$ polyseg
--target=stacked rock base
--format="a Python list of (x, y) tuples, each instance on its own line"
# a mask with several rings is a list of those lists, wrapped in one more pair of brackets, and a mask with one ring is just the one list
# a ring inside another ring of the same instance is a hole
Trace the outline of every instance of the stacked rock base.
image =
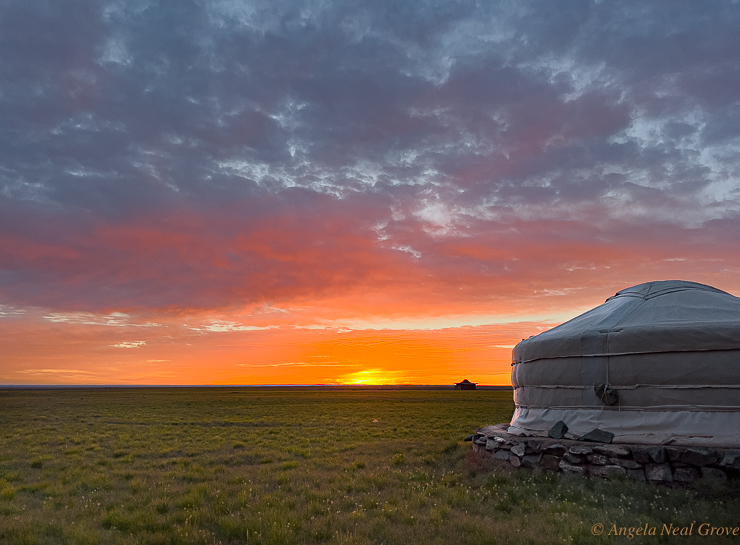
[(481, 457), (499, 460), (517, 468), (521, 467), (607, 478), (624, 477), (642, 481), (687, 484), (700, 479), (720, 484), (731, 478), (737, 478), (740, 474), (740, 450), (714, 448), (626, 444), (612, 444), (543, 437), (523, 437), (507, 433), (508, 424), (483, 427), (472, 437), (473, 451)]

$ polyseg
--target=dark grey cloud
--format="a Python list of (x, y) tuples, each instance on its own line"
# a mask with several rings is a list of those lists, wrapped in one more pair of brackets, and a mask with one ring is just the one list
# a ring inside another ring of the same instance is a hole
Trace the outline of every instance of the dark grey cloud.
[[(116, 285), (115, 303), (161, 290), (156, 276), (120, 278), (102, 263), (118, 263), (115, 248), (99, 252), (86, 245), (116, 244), (99, 234), (128, 224), (163, 229), (159, 218), (199, 218), (191, 232), (236, 257), (235, 232), (252, 233), (256, 219), (321, 216), (349, 228), (346, 218), (357, 218), (351, 230), (381, 256), (398, 254), (414, 268), (425, 264), (433, 275), (452, 264), (434, 241), (482, 237), (508, 223), (576, 220), (602, 229), (618, 221), (624, 234), (630, 225), (674, 225), (677, 230), (698, 230), (736, 217), (740, 204), (740, 6), (735, 2), (494, 2), (267, 2), (162, 0), (39, 2), (8, 1), (0, 5), (0, 152), (0, 235), (38, 249), (34, 255), (8, 242), (0, 268), (1, 297), (31, 305), (36, 284), (89, 286), (59, 289), (54, 303), (96, 304), (106, 299), (104, 287)], [(185, 256), (169, 255), (166, 275), (181, 278), (153, 306), (184, 306), (191, 287), (215, 272), (185, 264)], [(219, 276), (215, 306), (230, 298), (249, 298), (236, 274), (281, 274), (267, 258), (255, 259), (231, 275)], [(284, 281), (315, 287), (320, 282), (292, 269)], [(313, 226), (315, 240), (333, 239), (338, 232)], [(135, 261), (136, 251), (118, 253)], [(342, 274), (359, 274), (351, 265)]]

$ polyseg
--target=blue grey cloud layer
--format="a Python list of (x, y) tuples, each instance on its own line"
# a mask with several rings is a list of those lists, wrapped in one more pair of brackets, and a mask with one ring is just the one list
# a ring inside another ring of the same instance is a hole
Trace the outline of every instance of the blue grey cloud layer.
[[(152, 305), (188, 307), (192, 287), (208, 277), (222, 288), (213, 293), (214, 306), (257, 297), (248, 279), (267, 275), (281, 285), (322, 284), (309, 273), (279, 266), (263, 255), (242, 256), (235, 240), (289, 217), (312, 223), (305, 229), (287, 224), (284, 235), (299, 247), (328, 241), (345, 278), (361, 278), (364, 271), (330, 223), (369, 242), (380, 261), (403, 260), (434, 275), (499, 275), (534, 264), (511, 249), (511, 268), (482, 258), (459, 260), (439, 245), (452, 240), (492, 241), (500, 247), (523, 245), (542, 234), (537, 222), (576, 222), (551, 242), (625, 245), (643, 232), (655, 231), (656, 247), (673, 243), (669, 229), (700, 244), (710, 238), (720, 254), (736, 247), (731, 235), (740, 224), (740, 5), (736, 2), (371, 2), (261, 2), (215, 1), (43, 2), (5, 1), (0, 10), (0, 235), (11, 242), (0, 248), (0, 295), (6, 303), (85, 307), (120, 306), (163, 292), (156, 271), (167, 278), (167, 294)], [(127, 225), (183, 233), (231, 258), (227, 272), (165, 258), (180, 265), (181, 277), (159, 263), (168, 243), (162, 242), (157, 253), (139, 253), (100, 234), (106, 227)], [(133, 259), (156, 273), (116, 276)], [(163, 218), (197, 217), (163, 226)]]

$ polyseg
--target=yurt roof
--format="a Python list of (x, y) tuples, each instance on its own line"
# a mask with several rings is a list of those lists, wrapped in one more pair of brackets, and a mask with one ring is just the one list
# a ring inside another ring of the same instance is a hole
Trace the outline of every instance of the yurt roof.
[(693, 282), (670, 280), (644, 283), (620, 291), (601, 305), (559, 326), (518, 343), (513, 352), (513, 362), (524, 362), (547, 358), (598, 355), (740, 349), (740, 298), (710, 286)]

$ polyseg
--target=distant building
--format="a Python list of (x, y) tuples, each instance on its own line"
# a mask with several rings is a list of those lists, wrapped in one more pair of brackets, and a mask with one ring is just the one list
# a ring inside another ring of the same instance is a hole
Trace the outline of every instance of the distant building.
[(456, 390), (476, 390), (476, 387), (477, 383), (470, 382), (467, 378), (462, 381), (463, 382), (455, 383), (454, 388)]

